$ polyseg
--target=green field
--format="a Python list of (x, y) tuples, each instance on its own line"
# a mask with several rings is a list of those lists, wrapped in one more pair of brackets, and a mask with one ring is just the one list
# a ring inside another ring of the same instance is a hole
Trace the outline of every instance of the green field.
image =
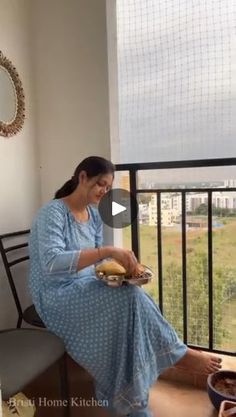
[[(223, 227), (213, 229), (213, 276), (214, 330), (216, 335), (215, 342), (216, 349), (236, 350), (236, 218), (218, 218), (219, 223), (224, 223)], [(208, 319), (208, 281), (207, 248), (208, 240), (206, 229), (193, 229), (187, 231), (187, 249), (188, 305), (188, 312), (192, 328), (196, 323), (196, 329), (191, 331), (201, 334), (201, 330), (206, 335), (206, 329), (199, 329)], [(181, 232), (176, 228), (163, 228), (162, 238), (163, 279), (164, 295), (164, 313), (171, 322), (176, 327), (180, 326), (179, 332), (181, 333), (181, 327), (173, 309), (169, 305), (175, 305), (176, 297), (179, 299), (178, 314), (182, 316), (182, 303), (181, 299), (182, 293), (181, 273), (182, 263), (182, 249)], [(155, 273), (155, 278), (152, 282), (143, 288), (158, 302), (158, 282), (157, 231), (155, 226), (140, 225), (140, 261), (152, 268)], [(126, 227), (123, 231), (123, 247), (131, 248), (131, 229)], [(191, 342), (197, 343), (197, 336)], [(176, 281), (172, 279), (176, 272)], [(199, 311), (195, 306), (199, 302)], [(202, 317), (202, 321), (199, 321), (199, 313)], [(204, 339), (207, 346), (207, 334)]]

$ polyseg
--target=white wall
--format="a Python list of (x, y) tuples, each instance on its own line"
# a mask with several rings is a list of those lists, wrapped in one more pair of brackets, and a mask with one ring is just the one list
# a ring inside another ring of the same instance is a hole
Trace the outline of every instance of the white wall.
[[(0, 138), (0, 190), (1, 194), (0, 215), (0, 233), (29, 227), (33, 216), (38, 207), (53, 196), (54, 192), (70, 177), (77, 164), (88, 155), (99, 155), (110, 158), (109, 121), (108, 75), (106, 26), (106, 0), (0, 0), (0, 49), (15, 65), (22, 79), (26, 98), (26, 120), (22, 131), (11, 139)], [(0, 328), (14, 326), (16, 321), (15, 310), (3, 270), (0, 262)], [(26, 306), (29, 298), (22, 285), (20, 293)]]
[(107, 53), (106, 24), (106, 0), (35, 0), (34, 5), (34, 52), (36, 80), (37, 114), (37, 131), (40, 148), (41, 181), (42, 189), (42, 203), (53, 197), (54, 192), (72, 175), (74, 169), (83, 158), (90, 155), (99, 155), (110, 158), (109, 125), (108, 70)]
[(10, 138), (6, 138), (0, 137), (0, 194), (1, 198), (0, 211), (0, 233), (11, 231), (21, 228), (28, 228), (30, 224), (33, 214), (40, 201), (39, 188), (39, 172), (36, 157), (35, 126), (35, 116), (33, 90), (33, 78), (31, 52), (31, 39), (30, 32), (31, 28), (30, 17), (30, 0), (0, 0), (0, 48), (6, 57), (11, 60), (18, 72), (22, 81), (26, 100), (26, 119), (22, 130), (17, 135)]
[[(35, 126), (35, 116), (33, 94), (33, 75), (31, 61), (31, 38), (30, 33), (31, 29), (30, 16), (30, 0), (0, 0), (0, 49), (8, 59), (10, 59), (16, 68), (19, 74), (23, 84), (26, 100), (26, 119), (22, 131), (11, 138), (6, 138), (0, 137), (0, 194), (1, 198), (0, 209), (0, 233), (22, 229), (29, 227), (34, 213), (40, 202), (39, 185), (39, 172), (36, 157)], [(2, 266), (0, 260), (0, 327), (15, 325), (16, 319), (16, 312)], [(27, 303), (27, 296), (24, 292), (22, 295)]]

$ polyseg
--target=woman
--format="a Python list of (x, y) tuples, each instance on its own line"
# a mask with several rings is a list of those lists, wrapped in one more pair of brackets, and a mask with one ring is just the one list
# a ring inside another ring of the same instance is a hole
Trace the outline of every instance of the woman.
[(148, 393), (151, 386), (165, 369), (177, 363), (181, 366), (207, 373), (220, 369), (219, 358), (189, 349), (181, 342), (173, 329), (163, 317), (154, 301), (139, 287), (131, 285), (112, 288), (96, 278), (93, 265), (107, 257), (112, 257), (122, 264), (129, 272), (134, 273), (137, 267), (137, 260), (131, 251), (110, 246), (102, 246), (102, 221), (95, 207), (107, 191), (111, 189), (114, 175), (114, 165), (102, 157), (88, 157), (79, 164), (70, 180), (65, 183), (56, 193), (54, 199), (40, 209), (32, 225), (30, 248), (31, 269), (30, 274), (30, 286), (34, 304), (46, 327), (62, 338), (71, 357), (87, 370), (94, 378), (97, 399), (108, 401), (110, 410), (120, 415), (128, 415), (134, 417), (147, 417), (151, 415), (148, 409)]

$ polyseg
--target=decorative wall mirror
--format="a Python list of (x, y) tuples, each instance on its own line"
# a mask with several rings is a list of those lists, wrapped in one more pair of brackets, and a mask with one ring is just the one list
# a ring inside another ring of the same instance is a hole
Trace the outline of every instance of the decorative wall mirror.
[(5, 137), (9, 137), (14, 135), (19, 132), (23, 125), (25, 116), (25, 100), (24, 93), (21, 81), (17, 72), (11, 61), (4, 56), (0, 50), (0, 135)]

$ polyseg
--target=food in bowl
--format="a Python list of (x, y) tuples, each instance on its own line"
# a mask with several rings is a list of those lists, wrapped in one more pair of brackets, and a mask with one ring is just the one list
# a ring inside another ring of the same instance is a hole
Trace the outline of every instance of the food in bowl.
[(131, 275), (126, 269), (115, 260), (112, 259), (104, 261), (95, 267), (96, 276), (105, 282), (110, 286), (114, 286), (115, 287), (123, 285), (128, 283), (136, 285), (143, 285), (147, 283), (152, 279), (153, 275), (152, 271), (144, 265), (138, 264), (135, 275)]
[(212, 403), (218, 411), (222, 401), (226, 400), (231, 401), (236, 401), (236, 372), (228, 370), (221, 370), (209, 375), (207, 381), (207, 389), (209, 397)]
[(223, 378), (216, 381), (215, 385), (215, 389), (220, 392), (227, 395), (234, 396), (236, 397), (236, 379), (230, 378)]

